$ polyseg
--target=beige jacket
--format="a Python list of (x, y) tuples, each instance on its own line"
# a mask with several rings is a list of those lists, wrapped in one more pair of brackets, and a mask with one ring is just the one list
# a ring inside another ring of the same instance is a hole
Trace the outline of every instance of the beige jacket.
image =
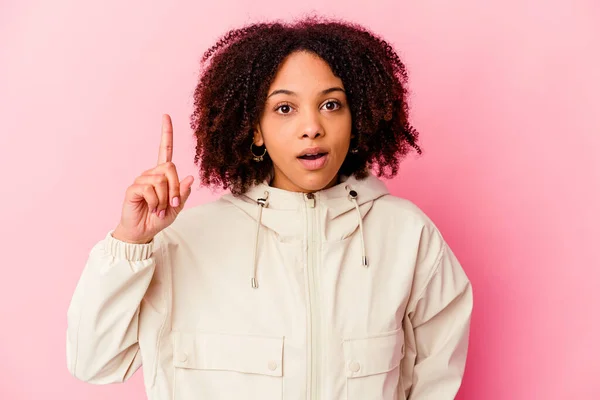
[(143, 363), (146, 392), (150, 400), (234, 399), (287, 400), (397, 400), (453, 399), (460, 385), (466, 361), (473, 291), (463, 269), (431, 220), (410, 201), (390, 195), (382, 182), (372, 175), (360, 182), (351, 176), (342, 183), (313, 195), (283, 191), (262, 183), (239, 198), (228, 194), (216, 201), (184, 210), (172, 225), (158, 234), (150, 244), (130, 244), (114, 239), (110, 232), (92, 248), (68, 310), (67, 357), (69, 371), (78, 379), (99, 384), (126, 381)]

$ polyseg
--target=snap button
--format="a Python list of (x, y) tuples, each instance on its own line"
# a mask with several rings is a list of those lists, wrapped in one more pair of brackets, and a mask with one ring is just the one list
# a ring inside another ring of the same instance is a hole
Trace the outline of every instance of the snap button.
[(268, 369), (272, 371), (275, 371), (277, 369), (278, 365), (279, 364), (275, 361), (273, 360), (268, 363)]
[(355, 373), (359, 371), (361, 367), (359, 362), (355, 361), (354, 361), (350, 363), (349, 367), (350, 371)]
[(179, 361), (182, 362), (186, 362), (188, 358), (186, 353), (180, 353), (179, 357)]

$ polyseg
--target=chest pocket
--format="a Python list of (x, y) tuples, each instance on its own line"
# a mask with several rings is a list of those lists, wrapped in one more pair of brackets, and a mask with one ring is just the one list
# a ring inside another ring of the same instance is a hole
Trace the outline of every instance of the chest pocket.
[(283, 361), (283, 337), (271, 337), (214, 333), (173, 332), (174, 400), (209, 399), (213, 400), (226, 399), (241, 399), (282, 400)]
[(397, 396), (400, 374), (400, 363), (404, 355), (404, 338), (402, 328), (394, 331), (375, 336), (355, 339), (347, 339), (343, 341), (343, 346), (345, 361), (346, 389), (347, 400), (396, 400)]

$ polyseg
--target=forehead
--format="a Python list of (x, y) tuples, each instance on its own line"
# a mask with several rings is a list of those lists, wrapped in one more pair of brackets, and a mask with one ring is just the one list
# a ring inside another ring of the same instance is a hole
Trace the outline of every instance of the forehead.
[(332, 86), (339, 86), (343, 88), (343, 84), (340, 78), (336, 77), (328, 64), (322, 59), (313, 53), (303, 51), (299, 51), (291, 54), (282, 62), (270, 87), (270, 91), (280, 89), (286, 89), (291, 90), (300, 94), (304, 93), (308, 94), (312, 92), (321, 91)]

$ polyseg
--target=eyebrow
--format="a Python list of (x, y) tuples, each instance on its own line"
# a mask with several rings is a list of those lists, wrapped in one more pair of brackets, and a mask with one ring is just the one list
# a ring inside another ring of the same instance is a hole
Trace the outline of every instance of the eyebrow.
[[(285, 94), (295, 96), (298, 94), (294, 92), (286, 89), (279, 89), (272, 92), (272, 93), (268, 95), (267, 99), (277, 94)], [(328, 94), (332, 92), (339, 91), (345, 93), (345, 91), (343, 88), (339, 87), (335, 86), (337, 87), (332, 87), (324, 90), (320, 93), (323, 95)]]

